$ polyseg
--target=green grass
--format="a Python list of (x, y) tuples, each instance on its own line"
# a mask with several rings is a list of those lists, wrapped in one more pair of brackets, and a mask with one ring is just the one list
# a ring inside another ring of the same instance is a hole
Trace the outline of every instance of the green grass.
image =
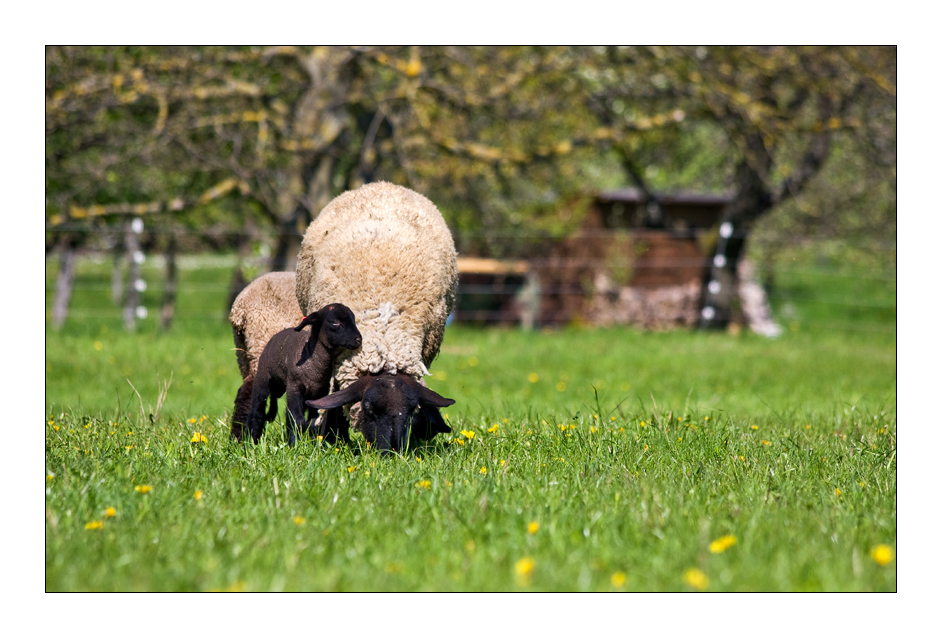
[[(324, 449), (309, 441), (287, 448), (282, 418), (270, 425), (259, 447), (229, 442), (226, 420), (240, 380), (223, 312), (189, 319), (181, 306), (181, 324), (166, 334), (147, 324), (137, 336), (124, 333), (116, 316), (89, 317), (46, 332), (45, 570), (47, 591), (76, 590), (691, 590), (687, 570), (700, 569), (710, 591), (896, 591), (896, 560), (880, 566), (869, 553), (881, 543), (896, 549), (896, 352), (894, 315), (885, 332), (796, 330), (772, 341), (748, 334), (644, 333), (624, 328), (535, 332), (449, 327), (429, 386), (458, 402), (444, 411), (455, 432), (400, 457), (382, 458), (360, 447)], [(110, 302), (88, 294), (76, 307), (107, 308)], [(715, 554), (709, 545), (727, 534), (737, 542)], [(160, 408), (159, 394), (173, 374)], [(192, 442), (194, 431), (207, 441)]]

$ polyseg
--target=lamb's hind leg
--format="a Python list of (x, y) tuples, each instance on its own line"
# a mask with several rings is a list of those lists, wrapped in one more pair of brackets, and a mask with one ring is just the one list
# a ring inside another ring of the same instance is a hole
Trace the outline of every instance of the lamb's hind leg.
[[(252, 437), (254, 442), (258, 443), (265, 426), (268, 421), (266, 420), (265, 407), (270, 394), (269, 377), (260, 374), (256, 376), (252, 389), (251, 404), (247, 421), (245, 428)], [(271, 401), (273, 405), (277, 402), (273, 395)]]

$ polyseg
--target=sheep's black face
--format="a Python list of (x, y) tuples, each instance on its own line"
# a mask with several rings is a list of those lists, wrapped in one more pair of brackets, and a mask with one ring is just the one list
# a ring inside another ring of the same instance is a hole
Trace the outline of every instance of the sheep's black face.
[(413, 415), (418, 409), (419, 399), (418, 394), (413, 387), (402, 381), (402, 375), (380, 377), (366, 390), (361, 401), (361, 418), (360, 429), (366, 439), (382, 453), (404, 450), (408, 441)]
[(356, 326), (354, 313), (347, 307), (341, 304), (331, 304), (322, 309), (323, 315), (322, 319), (328, 342), (335, 348), (343, 348), (354, 350), (362, 346), (362, 337)]
[(423, 386), (407, 374), (385, 374), (363, 376), (345, 389), (318, 400), (306, 402), (309, 406), (319, 409), (331, 409), (359, 401), (361, 405), (360, 430), (368, 442), (382, 453), (402, 452), (408, 444), (414, 417), (417, 427), (422, 431), (415, 433), (421, 438), (429, 438), (438, 432), (450, 431), (437, 413), (437, 408), (454, 404), (454, 400), (443, 397)]

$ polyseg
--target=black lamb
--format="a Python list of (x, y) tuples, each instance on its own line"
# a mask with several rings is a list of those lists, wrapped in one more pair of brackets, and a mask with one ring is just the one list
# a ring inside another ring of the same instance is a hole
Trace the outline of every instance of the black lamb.
[[(355, 350), (362, 345), (362, 337), (356, 326), (354, 314), (346, 305), (330, 304), (306, 317), (297, 327), (280, 331), (270, 339), (260, 357), (252, 388), (251, 403), (246, 429), (257, 444), (267, 423), (273, 420), (277, 412), (276, 399), (287, 393), (286, 426), (289, 445), (294, 445), (298, 431), (309, 431), (309, 419), (316, 417), (316, 411), (306, 406), (305, 401), (320, 398), (328, 394), (334, 359), (343, 349)], [(301, 329), (309, 325), (312, 330), (305, 335)], [(271, 397), (271, 408), (266, 411), (266, 401)]]

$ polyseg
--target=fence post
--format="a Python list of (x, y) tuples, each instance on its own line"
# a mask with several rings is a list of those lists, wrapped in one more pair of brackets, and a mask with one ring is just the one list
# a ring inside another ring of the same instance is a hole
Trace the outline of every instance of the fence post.
[(535, 270), (531, 265), (526, 274), (526, 282), (524, 286), (518, 294), (521, 302), (521, 327), (525, 330), (533, 330), (538, 320), (540, 312), (540, 298), (541, 294), (539, 278)]
[(53, 325), (56, 330), (61, 328), (68, 314), (69, 303), (74, 279), (75, 248), (69, 236), (64, 234), (61, 241), (60, 256), (60, 264), (56, 287), (56, 292), (53, 307)]
[(138, 236), (143, 230), (143, 221), (139, 218), (134, 218), (127, 223), (125, 235), (125, 243), (129, 260), (128, 283), (124, 312), (124, 321), (126, 330), (134, 330), (136, 326), (136, 317), (142, 319), (146, 317), (146, 308), (139, 304), (140, 294), (147, 287), (140, 277), (141, 267), (145, 260), (144, 255), (140, 248)]

